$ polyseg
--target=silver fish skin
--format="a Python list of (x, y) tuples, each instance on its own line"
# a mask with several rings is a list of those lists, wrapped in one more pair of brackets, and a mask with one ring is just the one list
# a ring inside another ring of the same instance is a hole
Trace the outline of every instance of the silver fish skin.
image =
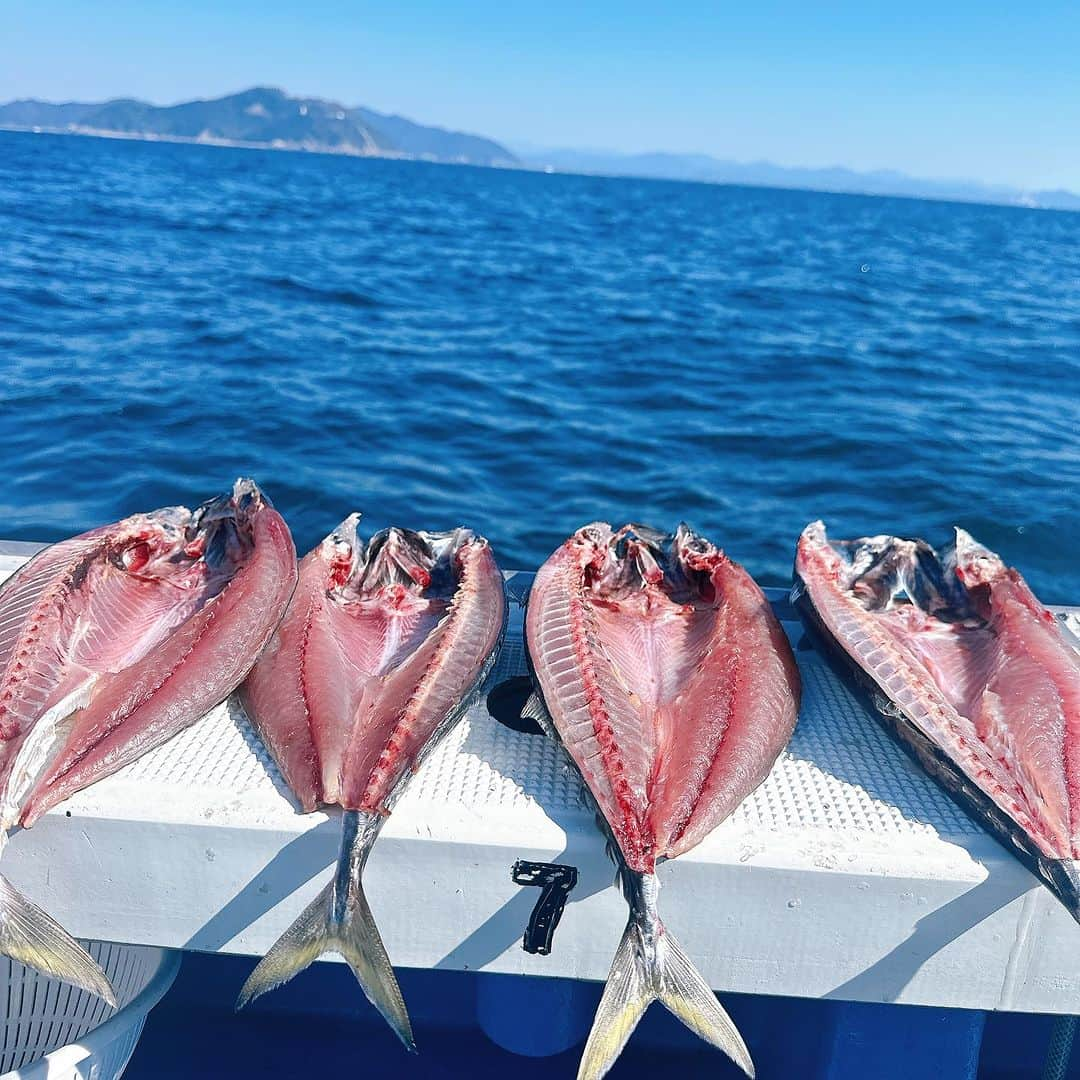
[(851, 540), (831, 540), (820, 520), (804, 529), (796, 554), (792, 600), (808, 628), (871, 703), (882, 724), (968, 814), (1041, 879), (1080, 922), (1080, 656), (1071, 635), (1035, 597), (1019, 573), (960, 528), (953, 543), (938, 553), (925, 540), (883, 535)]
[(340, 850), (334, 877), (269, 950), (242, 988), (235, 1006), (238, 1011), (259, 996), (283, 984), (327, 952), (338, 952), (353, 972), (364, 993), (410, 1052), (417, 1050), (411, 1023), (394, 971), (363, 890), (362, 875), (373, 846), (386, 819), (382, 814), (351, 811), (343, 812)]
[(365, 993), (409, 1051), (417, 1048), (406, 1007), (363, 889), (362, 873), (381, 827), (422, 762), (465, 713), (495, 663), (505, 630), (507, 614), (504, 583), (487, 541), (464, 528), (438, 534), (390, 527), (364, 542), (358, 534), (359, 514), (352, 514), (301, 562), (297, 592), (274, 638), (240, 691), (241, 701), (305, 813), (323, 805), (342, 807), (342, 838), (335, 877), (268, 952), (241, 989), (237, 1009), (295, 976), (326, 951), (343, 955)]
[(578, 1080), (603, 1077), (615, 1062), (640, 1019), (651, 1003), (657, 1001), (702, 1039), (726, 1054), (749, 1077), (756, 1075), (750, 1053), (734, 1023), (676, 939), (667, 930), (656, 909), (660, 885), (657, 875), (633, 871), (620, 861), (619, 872), (620, 885), (629, 905), (629, 921), (617, 950), (579, 1067)]

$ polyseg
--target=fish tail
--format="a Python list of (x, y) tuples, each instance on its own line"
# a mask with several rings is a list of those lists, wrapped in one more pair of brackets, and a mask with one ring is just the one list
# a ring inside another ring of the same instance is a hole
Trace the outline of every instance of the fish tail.
[(754, 1066), (745, 1043), (731, 1018), (718, 1002), (716, 996), (675, 939), (668, 934), (666, 938), (666, 961), (662, 974), (663, 987), (660, 997), (662, 1004), (687, 1027), (701, 1038), (724, 1052), (752, 1079), (755, 1074)]
[(336, 952), (345, 959), (367, 997), (410, 1051), (416, 1050), (411, 1024), (397, 980), (365, 895), (361, 879), (366, 858), (382, 820), (373, 815), (364, 815), (349, 811), (344, 816), (341, 852), (335, 877), (275, 943), (246, 981), (237, 1000), (237, 1009), (290, 980), (325, 953)]
[(20, 963), (97, 995), (115, 1009), (119, 1003), (107, 976), (100, 966), (54, 919), (24, 896), (5, 878), (0, 874), (0, 952)]
[(699, 1037), (726, 1053), (749, 1077), (754, 1078), (754, 1067), (744, 1040), (710, 988), (656, 914), (655, 902), (658, 885), (656, 876), (626, 873), (623, 879), (630, 878), (630, 918), (614, 959), (578, 1071), (578, 1080), (600, 1080), (613, 1065), (648, 1006), (657, 1000)]

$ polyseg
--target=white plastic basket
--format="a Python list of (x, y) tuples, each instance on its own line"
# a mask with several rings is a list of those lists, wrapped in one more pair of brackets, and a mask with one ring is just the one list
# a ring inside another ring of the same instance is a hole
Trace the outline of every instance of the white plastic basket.
[(158, 948), (94, 942), (86, 946), (111, 979), (120, 1007), (115, 1011), (95, 995), (50, 978), (5, 957), (0, 957), (0, 1011), (3, 1015), (0, 1043), (0, 1080), (114, 1080), (122, 1075), (139, 1039), (147, 1015), (173, 983), (180, 965), (180, 952)]

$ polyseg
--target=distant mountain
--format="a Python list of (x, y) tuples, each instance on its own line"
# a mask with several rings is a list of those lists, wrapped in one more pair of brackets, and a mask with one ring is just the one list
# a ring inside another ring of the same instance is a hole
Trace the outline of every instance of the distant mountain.
[(382, 114), (366, 108), (360, 107), (352, 110), (349, 114), (370, 129), (379, 133), (399, 151), (412, 157), (442, 161), (489, 165), (502, 165), (519, 164), (518, 159), (508, 150), (497, 142), (481, 136), (467, 134), (421, 125), (401, 116)]
[(81, 123), (86, 117), (102, 106), (93, 104), (71, 103), (54, 104), (30, 99), (13, 101), (5, 105), (0, 105), (0, 125), (6, 128), (32, 128), (36, 127), (58, 129)]
[(972, 181), (926, 180), (893, 171), (860, 172), (846, 168), (791, 168), (764, 162), (743, 163), (702, 154), (652, 153), (625, 154), (612, 151), (522, 147), (518, 154), (489, 138), (423, 125), (402, 117), (315, 98), (292, 97), (280, 89), (260, 87), (229, 96), (163, 107), (132, 99), (118, 99), (102, 103), (15, 101), (0, 106), (0, 128), (249, 146), (369, 156), (399, 157), (490, 166), (514, 166), (550, 171), (677, 180), (988, 203), (1080, 211), (1080, 195), (1064, 190), (1027, 191)]
[(402, 118), (314, 98), (297, 98), (275, 88), (256, 88), (214, 100), (201, 100), (163, 107), (136, 100), (118, 99), (102, 103), (49, 103), (23, 99), (0, 106), (0, 128), (41, 130), (327, 152), (369, 156), (394, 156), (483, 165), (517, 165), (516, 155), (497, 143), (481, 137), (424, 126)]
[(974, 181), (952, 181), (919, 179), (891, 170), (864, 173), (841, 167), (818, 169), (785, 167), (766, 162), (743, 163), (699, 154), (652, 153), (622, 154), (613, 151), (561, 149), (542, 150), (531, 147), (520, 152), (524, 163), (534, 168), (564, 172), (696, 181), (714, 183), (815, 190), (843, 193), (902, 196), (1070, 210), (1080, 210), (1080, 195), (1064, 190), (1025, 191), (1005, 186), (984, 184)]

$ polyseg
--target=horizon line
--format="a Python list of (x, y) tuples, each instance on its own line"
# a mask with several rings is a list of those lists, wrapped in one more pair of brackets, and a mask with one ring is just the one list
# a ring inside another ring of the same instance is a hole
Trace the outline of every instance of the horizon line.
[[(231, 140), (104, 130), (0, 124), (0, 133), (99, 139), (118, 142), (159, 143), (228, 150), (263, 151), (355, 159), (393, 161), (439, 167), (488, 169), (545, 176), (577, 176), (616, 181), (654, 182), (767, 191), (785, 191), (844, 197), (890, 199), (969, 206), (988, 206), (1017, 211), (1047, 213), (1080, 213), (1080, 208), (1046, 206), (945, 194), (863, 191), (800, 185), (686, 177), (673, 177), (568, 169), (522, 161), (495, 164), (461, 161), (441, 161), (422, 156), (382, 151), (372, 152)], [(926, 183), (964, 183), (985, 186), (978, 180), (933, 180), (896, 173), (903, 178)], [(833, 166), (820, 169), (835, 168), (857, 176), (893, 171), (886, 169), (863, 173), (846, 166)], [(787, 167), (764, 160), (761, 164), (792, 171), (819, 171), (817, 167)], [(1080, 198), (1068, 189), (1036, 189), (1034, 194), (1062, 194)], [(652, 151), (628, 153), (613, 151), (618, 155), (631, 157), (650, 153), (680, 155), (676, 152)], [(1023, 190), (1002, 185), (1005, 191), (1026, 194)], [(44, 99), (21, 98), (12, 101), (40, 101)], [(117, 101), (138, 99), (112, 98)], [(219, 99), (189, 99), (202, 101)]]

